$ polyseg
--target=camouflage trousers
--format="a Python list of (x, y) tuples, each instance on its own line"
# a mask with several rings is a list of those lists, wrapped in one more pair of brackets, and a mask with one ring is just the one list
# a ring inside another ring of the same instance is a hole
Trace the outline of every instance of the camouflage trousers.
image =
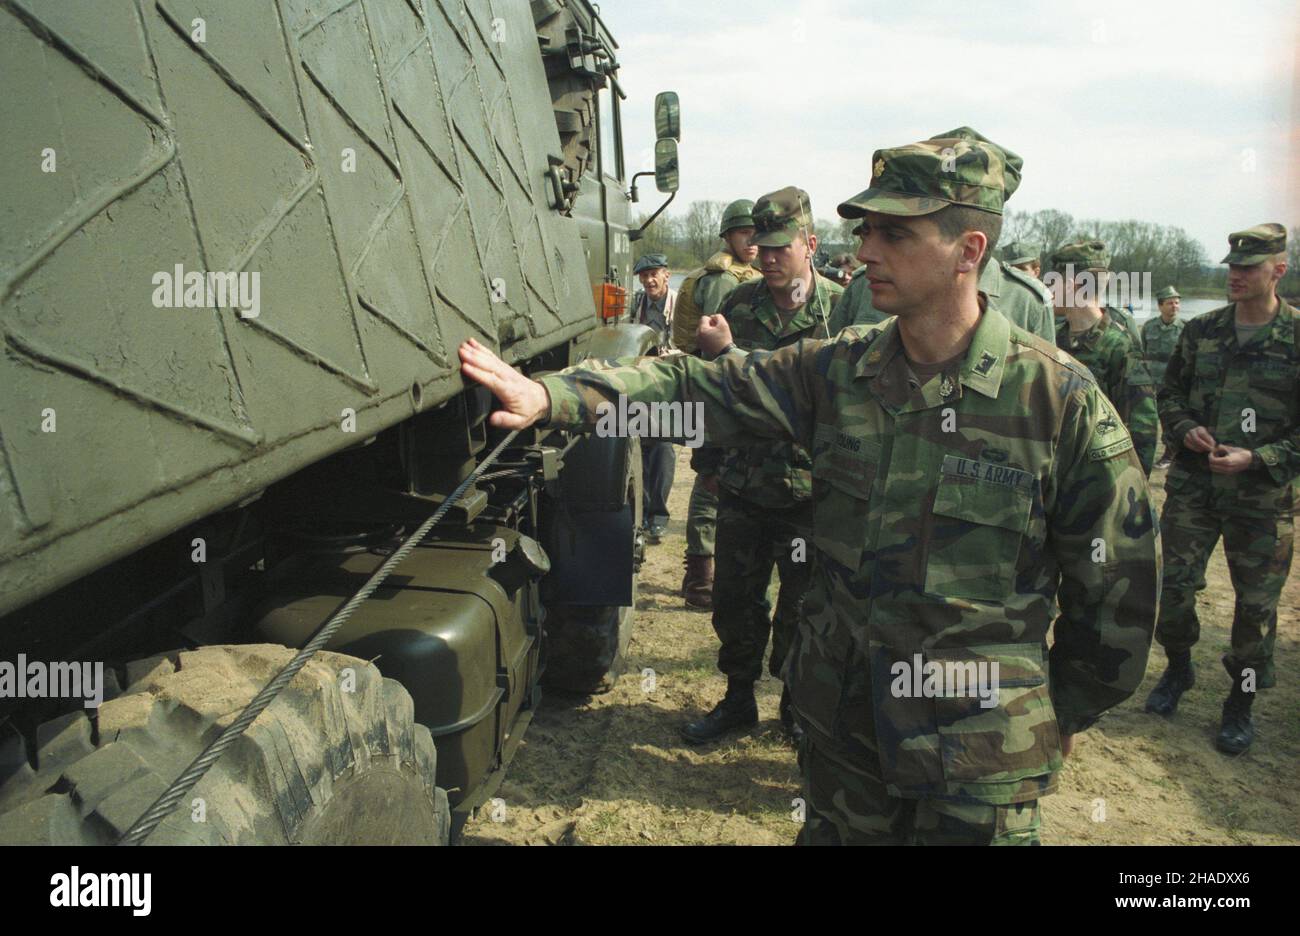
[[(783, 509), (758, 506), (723, 488), (719, 496), (713, 596), (713, 625), (721, 643), (718, 659), (719, 670), (731, 679), (756, 681), (761, 675), (763, 657), (770, 633), (773, 643), (768, 672), (778, 677), (797, 624), (799, 609), (811, 579), (810, 556), (804, 554), (802, 562), (793, 561), (793, 539), (802, 538), (810, 552), (812, 504)], [(774, 565), (779, 569), (780, 587), (774, 616), (766, 596)]]
[(1200, 627), (1196, 609), (1196, 592), (1206, 587), (1205, 572), (1210, 557), (1221, 535), (1236, 600), (1231, 632), (1231, 650), (1224, 662), (1230, 673), (1239, 674), (1244, 668), (1254, 669), (1257, 689), (1275, 685), (1273, 657), (1279, 599), (1291, 566), (1293, 551), (1293, 518), (1289, 515), (1252, 515), (1213, 507), (1206, 492), (1171, 492), (1165, 503), (1161, 519), (1164, 576), (1155, 639), (1170, 652), (1186, 651), (1198, 642)]
[(687, 547), (685, 555), (714, 557), (718, 506), (718, 496), (710, 491), (702, 484), (701, 476), (696, 474), (689, 501), (686, 534)]
[(796, 841), (799, 845), (1039, 845), (1040, 808), (1037, 800), (1008, 805), (957, 803), (932, 799), (905, 799), (891, 796), (882, 782), (828, 755), (806, 732), (798, 753), (802, 771), (805, 821)]

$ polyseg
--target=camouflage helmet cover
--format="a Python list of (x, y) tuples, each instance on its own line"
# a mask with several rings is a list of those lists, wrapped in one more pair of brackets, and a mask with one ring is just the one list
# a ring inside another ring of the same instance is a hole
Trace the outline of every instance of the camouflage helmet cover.
[(752, 213), (754, 202), (748, 199), (739, 199), (732, 202), (725, 207), (722, 214), (718, 233), (720, 237), (726, 235), (731, 229), (755, 226)]

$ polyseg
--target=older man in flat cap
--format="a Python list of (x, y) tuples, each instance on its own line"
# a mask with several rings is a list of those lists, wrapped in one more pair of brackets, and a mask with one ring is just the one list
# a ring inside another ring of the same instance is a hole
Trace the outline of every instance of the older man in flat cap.
[[(805, 733), (800, 752), (806, 814), (801, 843), (1036, 843), (1041, 797), (1054, 791), (1073, 736), (1130, 695), (1142, 679), (1154, 624), (1159, 558), (1149, 492), (1129, 434), (1087, 370), (1051, 344), (1010, 323), (976, 287), (1000, 233), (1007, 164), (1000, 149), (956, 136), (875, 151), (869, 188), (840, 206), (840, 213), (862, 218), (862, 250), (874, 304), (892, 318), (878, 326), (845, 328), (838, 336), (749, 353), (729, 348), (713, 363), (687, 357), (625, 365), (596, 362), (531, 382), (472, 341), (461, 347), (464, 374), (489, 386), (505, 406), (491, 418), (498, 427), (523, 427), (539, 420), (574, 429), (595, 426), (597, 405), (623, 393), (638, 400), (702, 400), (707, 438), (733, 445), (779, 438), (811, 452), (814, 573), (784, 674)], [(701, 347), (713, 349), (717, 322), (701, 323)]]
[(1191, 652), (1200, 637), (1195, 592), (1205, 587), (1204, 569), (1221, 536), (1236, 598), (1229, 651), (1221, 660), (1232, 681), (1215, 745), (1232, 756), (1244, 752), (1254, 740), (1252, 707), (1257, 691), (1275, 685), (1273, 658), (1279, 598), (1292, 564), (1296, 479), (1300, 472), (1300, 315), (1277, 295), (1277, 285), (1286, 272), (1286, 233), (1282, 225), (1269, 222), (1229, 235), (1228, 305), (1188, 321), (1169, 360), (1160, 395), (1160, 416), (1179, 444), (1166, 479), (1166, 500), (1161, 519), (1165, 573), (1156, 639), (1165, 649), (1169, 665), (1145, 706), (1151, 712), (1172, 716), (1182, 694), (1195, 684)]
[[(634, 296), (631, 321), (651, 327), (658, 334), (657, 351), (662, 354), (670, 350), (677, 293), (671, 287), (667, 257), (663, 254), (651, 253), (640, 256), (632, 269), (642, 287)], [(653, 544), (659, 543), (670, 518), (668, 500), (675, 477), (676, 453), (671, 442), (643, 437), (641, 444), (643, 475), (643, 527), (647, 541)]]

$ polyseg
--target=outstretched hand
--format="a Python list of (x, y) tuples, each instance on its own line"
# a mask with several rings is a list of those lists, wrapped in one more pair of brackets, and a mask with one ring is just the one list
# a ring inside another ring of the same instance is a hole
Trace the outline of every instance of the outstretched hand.
[(503, 361), (490, 350), (471, 338), (459, 346), (459, 353), (463, 375), (485, 386), (497, 397), (503, 408), (492, 413), (489, 420), (492, 426), (507, 429), (523, 429), (548, 416), (550, 404), (549, 395), (542, 385), (518, 372)]

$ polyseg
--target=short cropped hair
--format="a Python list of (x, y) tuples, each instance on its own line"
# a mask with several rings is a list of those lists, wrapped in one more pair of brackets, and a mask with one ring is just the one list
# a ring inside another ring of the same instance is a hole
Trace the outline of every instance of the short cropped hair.
[(930, 216), (938, 226), (941, 236), (950, 243), (968, 231), (977, 231), (983, 233), (987, 239), (985, 253), (980, 262), (979, 270), (981, 274), (992, 257), (1002, 229), (1002, 216), (991, 212), (963, 205), (949, 205)]

